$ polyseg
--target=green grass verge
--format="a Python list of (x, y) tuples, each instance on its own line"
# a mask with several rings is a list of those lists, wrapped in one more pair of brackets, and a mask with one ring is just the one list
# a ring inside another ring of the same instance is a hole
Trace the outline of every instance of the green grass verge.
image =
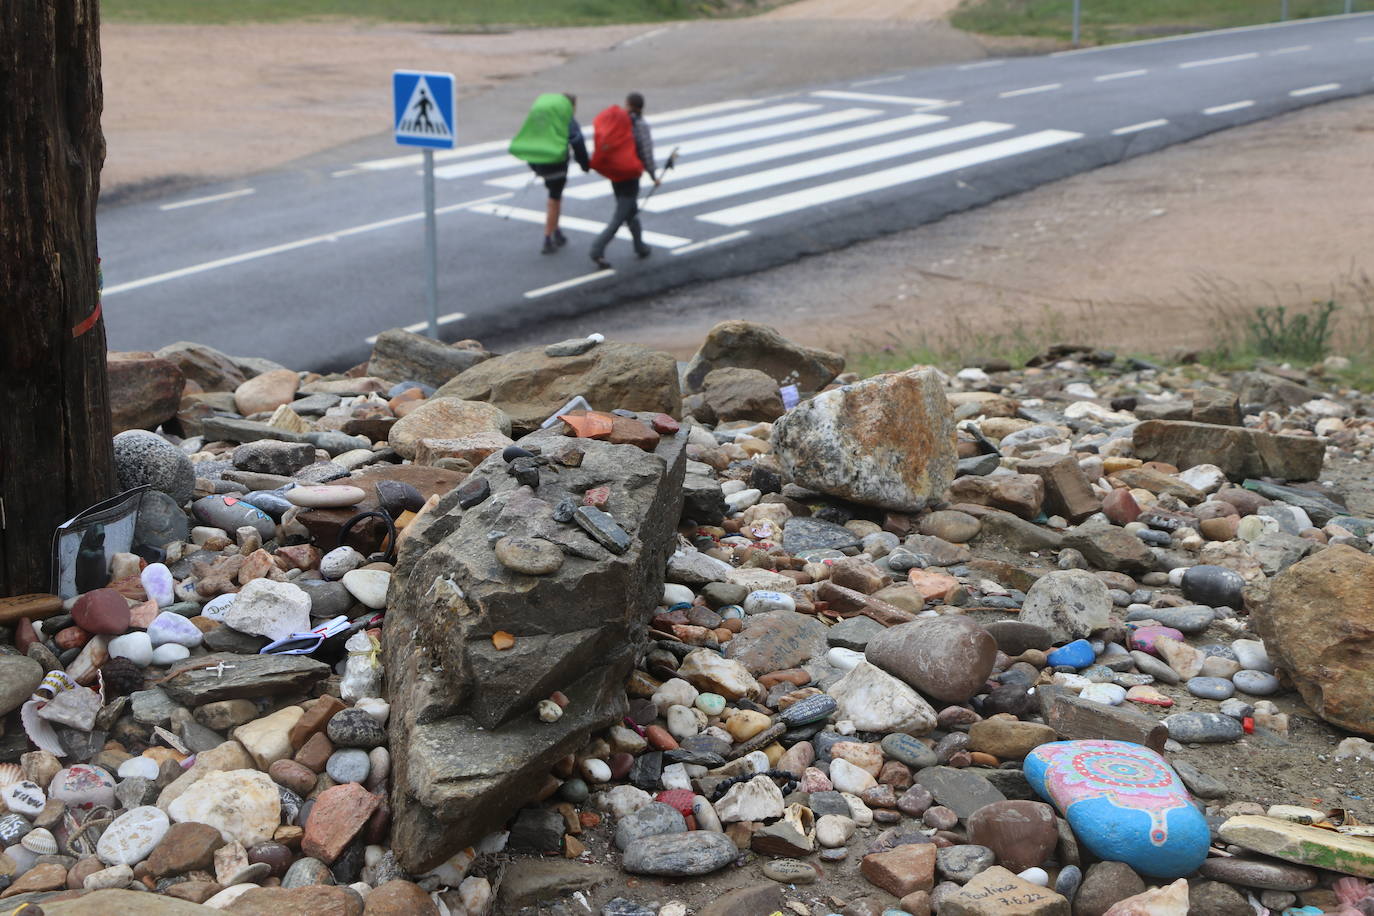
[(512, 26), (525, 27), (575, 26), (649, 22), (746, 12), (760, 5), (754, 0), (385, 0), (182, 0), (104, 0), (101, 11), (106, 20), (124, 22), (186, 24), (214, 24), (322, 19), (350, 19), (432, 24), (477, 30)]
[[(1083, 44), (1100, 44), (1278, 21), (1283, 0), (1081, 0), (1081, 27)], [(1010, 36), (1026, 36), (1067, 40), (1072, 36), (1072, 0), (965, 0), (950, 20), (956, 28), (984, 34)], [(1343, 13), (1345, 0), (1288, 0), (1288, 18), (1306, 18)], [(1353, 0), (1354, 12), (1374, 9), (1372, 0)]]

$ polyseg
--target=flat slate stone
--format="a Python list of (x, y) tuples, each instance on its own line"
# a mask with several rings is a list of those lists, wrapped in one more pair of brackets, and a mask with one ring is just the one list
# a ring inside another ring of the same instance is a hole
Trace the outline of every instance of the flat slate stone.
[(1247, 815), (1229, 818), (1220, 828), (1220, 836), (1226, 842), (1264, 854), (1299, 864), (1374, 879), (1374, 841), (1273, 818)]
[(838, 647), (863, 652), (869, 640), (881, 633), (886, 629), (882, 624), (864, 615), (859, 615), (844, 620), (828, 629), (826, 636), (828, 644), (832, 647)]
[(225, 653), (201, 657), (181, 666), (181, 671), (166, 682), (162, 687), (172, 699), (184, 706), (193, 707), (216, 701), (243, 698), (255, 698), (304, 691), (332, 673), (330, 666), (306, 656), (294, 655), (241, 655)]
[(921, 769), (916, 775), (916, 782), (925, 787), (939, 804), (951, 809), (963, 820), (985, 805), (1006, 800), (1005, 796), (983, 777), (969, 770), (940, 766)]
[(859, 547), (861, 542), (855, 534), (843, 526), (808, 517), (793, 516), (784, 523), (782, 543), (784, 548), (788, 553), (795, 555), (802, 551), (820, 549), (842, 550)]

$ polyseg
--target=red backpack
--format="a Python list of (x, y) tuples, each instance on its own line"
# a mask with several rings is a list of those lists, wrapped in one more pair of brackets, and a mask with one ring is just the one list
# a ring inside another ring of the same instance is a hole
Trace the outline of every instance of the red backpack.
[(639, 177), (645, 170), (637, 154), (629, 112), (617, 105), (612, 105), (598, 114), (593, 121), (595, 150), (590, 162), (591, 168), (614, 182), (631, 180)]

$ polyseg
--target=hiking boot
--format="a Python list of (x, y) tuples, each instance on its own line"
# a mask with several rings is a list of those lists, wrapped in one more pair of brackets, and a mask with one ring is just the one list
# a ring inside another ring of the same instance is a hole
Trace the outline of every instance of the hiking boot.
[(652, 254), (652, 250), (649, 246), (646, 245), (635, 248), (635, 252), (638, 258), (643, 259), (647, 258)]
[(543, 245), (541, 251), (542, 254), (547, 255), (555, 253), (558, 250), (552, 237), (546, 236), (543, 241)]
[(567, 243), (567, 237), (561, 232), (561, 228), (554, 231), (553, 240), (558, 247), (564, 247)]
[(611, 264), (602, 256), (591, 254), (591, 259), (596, 266), (601, 269), (611, 269)]

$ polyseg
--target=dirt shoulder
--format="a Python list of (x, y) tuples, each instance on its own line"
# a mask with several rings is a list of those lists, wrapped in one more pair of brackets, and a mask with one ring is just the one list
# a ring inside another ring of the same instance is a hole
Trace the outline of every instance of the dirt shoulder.
[(354, 23), (303, 23), (227, 26), (105, 24), (101, 27), (105, 108), (102, 120), (109, 147), (101, 184), (107, 191), (159, 180), (227, 177), (269, 168), (390, 128), (379, 100), (397, 66), (454, 72), (462, 96), (469, 96), (500, 83), (552, 68), (576, 56), (602, 51), (653, 28), (645, 25), (532, 30), (499, 34), (456, 34), (435, 28)]

